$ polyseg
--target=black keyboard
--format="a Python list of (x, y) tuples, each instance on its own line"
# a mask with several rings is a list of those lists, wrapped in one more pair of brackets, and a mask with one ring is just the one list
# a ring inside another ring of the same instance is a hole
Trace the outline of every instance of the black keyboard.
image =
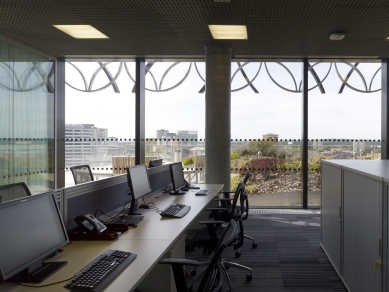
[(73, 290), (100, 292), (119, 274), (135, 259), (137, 255), (129, 252), (125, 252), (117, 250), (108, 250), (102, 254), (77, 273), (73, 279), (64, 286), (65, 288)]
[(115, 219), (111, 222), (109, 223), (116, 223), (114, 224), (121, 223), (125, 224), (129, 226), (134, 226), (138, 224), (142, 219), (143, 221), (144, 216), (140, 215), (134, 215), (136, 216), (128, 215), (130, 216), (120, 217), (119, 217)]
[(189, 211), (190, 211), (191, 207), (186, 205), (180, 204), (171, 204), (161, 211), (160, 215), (163, 217), (180, 218), (184, 217)]

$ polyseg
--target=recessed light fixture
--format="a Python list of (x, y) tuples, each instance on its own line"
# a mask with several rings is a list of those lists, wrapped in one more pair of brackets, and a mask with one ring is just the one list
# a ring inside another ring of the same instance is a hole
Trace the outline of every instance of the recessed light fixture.
[(342, 40), (345, 36), (346, 35), (342, 32), (335, 32), (331, 33), (331, 34), (329, 38), (331, 40)]
[(53, 26), (75, 38), (91, 39), (102, 38), (107, 38), (109, 37), (105, 35), (90, 25), (53, 25)]
[(212, 35), (214, 39), (248, 39), (246, 26), (244, 25), (208, 25)]

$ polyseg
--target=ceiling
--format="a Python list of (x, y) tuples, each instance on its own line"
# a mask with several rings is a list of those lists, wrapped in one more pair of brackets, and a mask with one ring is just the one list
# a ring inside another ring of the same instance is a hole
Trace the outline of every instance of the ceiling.
[[(99, 56), (190, 57), (203, 56), (207, 45), (218, 44), (231, 47), (236, 58), (281, 57), (389, 57), (389, 14), (389, 1), (385, 0), (332, 0), (232, 0), (228, 3), (209, 0), (0, 0), (0, 34), (55, 57), (68, 56)], [(213, 40), (207, 24), (224, 24), (247, 25), (248, 40), (222, 41)], [(90, 24), (110, 38), (108, 39), (81, 40), (73, 38), (52, 26), (56, 24)], [(329, 34), (336, 31), (343, 31), (347, 36), (341, 41), (329, 41)]]

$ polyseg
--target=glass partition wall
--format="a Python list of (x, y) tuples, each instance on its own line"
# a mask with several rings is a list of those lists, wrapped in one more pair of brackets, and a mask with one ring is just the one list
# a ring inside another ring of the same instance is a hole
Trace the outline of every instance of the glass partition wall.
[(4, 185), (22, 182), (26, 183), (32, 194), (37, 194), (54, 189), (55, 150), (54, 137), (54, 61), (48, 58), (2, 40), (0, 40), (0, 185)]

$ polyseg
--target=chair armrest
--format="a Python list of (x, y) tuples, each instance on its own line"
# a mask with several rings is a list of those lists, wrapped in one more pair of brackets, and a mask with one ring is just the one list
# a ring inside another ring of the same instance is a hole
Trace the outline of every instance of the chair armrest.
[(202, 224), (208, 224), (206, 225), (212, 224), (210, 225), (220, 224), (227, 223), (224, 221), (201, 221), (197, 223)]
[(173, 265), (175, 264), (182, 265), (199, 266), (200, 266), (201, 263), (199, 261), (186, 259), (168, 258), (167, 259), (163, 259), (158, 262), (161, 264), (169, 264)]

